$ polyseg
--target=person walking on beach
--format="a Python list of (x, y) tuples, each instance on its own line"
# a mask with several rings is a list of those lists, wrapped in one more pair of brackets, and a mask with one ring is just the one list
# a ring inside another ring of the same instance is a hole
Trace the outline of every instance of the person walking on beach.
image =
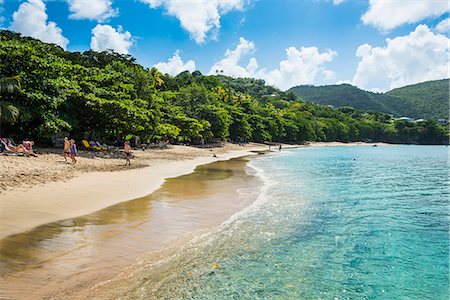
[(75, 140), (71, 139), (70, 142), (70, 158), (72, 159), (72, 163), (75, 164), (76, 164), (77, 160), (76, 161), (77, 152), (77, 148), (75, 142)]
[(67, 163), (67, 157), (71, 156), (70, 155), (70, 143), (68, 138), (66, 136), (64, 139), (63, 152), (64, 158)]
[(126, 162), (125, 165), (131, 165), (130, 159), (131, 155), (131, 153), (132, 149), (128, 142), (126, 141), (124, 144), (124, 150)]

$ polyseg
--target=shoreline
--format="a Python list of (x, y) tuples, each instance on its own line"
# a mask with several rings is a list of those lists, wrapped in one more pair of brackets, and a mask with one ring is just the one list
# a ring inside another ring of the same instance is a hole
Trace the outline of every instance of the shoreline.
[[(228, 163), (235, 158), (264, 153), (278, 155), (278, 151), (267, 151), (267, 147), (263, 149), (249, 149), (219, 154), (217, 158), (204, 156), (189, 160), (159, 162), (159, 165), (119, 172), (100, 173), (106, 175), (104, 182), (106, 190), (99, 190), (94, 193), (105, 195), (113, 193), (117, 202), (106, 207), (102, 207), (91, 214), (76, 217), (65, 225), (66, 221), (57, 222), (56, 227), (51, 224), (3, 239), (3, 246), (16, 256), (16, 249), (29, 249), (31, 255), (36, 251), (40, 251), (46, 255), (37, 255), (29, 261), (37, 264), (22, 270), (15, 271), (2, 278), (5, 284), (5, 295), (20, 295), (22, 299), (53, 298), (85, 299), (99, 296), (114, 295), (133, 286), (133, 275), (143, 271), (144, 267), (152, 269), (168, 259), (179, 255), (180, 249), (188, 249), (194, 240), (207, 236), (216, 229), (218, 225), (241, 211), (230, 208), (227, 199), (235, 201), (235, 197), (223, 195), (229, 192), (231, 186), (217, 172), (218, 168), (215, 162), (228, 164), (224, 169), (227, 179), (235, 177)], [(145, 188), (150, 189), (148, 179), (155, 171), (159, 172), (160, 185), (156, 181), (151, 183), (156, 190), (139, 199), (122, 199), (126, 193), (143, 193)], [(117, 185), (118, 177), (112, 181), (107, 179), (119, 176), (123, 178), (132, 179), (138, 177), (140, 190)], [(312, 145), (295, 146), (295, 148), (350, 146), (358, 146), (356, 144), (321, 143)], [(83, 185), (98, 185), (98, 173), (86, 173)], [(206, 191), (198, 181), (198, 172), (215, 185)], [(210, 195), (211, 190), (216, 194), (214, 203), (210, 201), (213, 197), (201, 202), (192, 192)], [(191, 182), (193, 189), (188, 189), (179, 184), (183, 182)], [(190, 197), (194, 201), (178, 201), (173, 201), (179, 197)], [(92, 198), (93, 192), (89, 189), (84, 203)], [(35, 186), (48, 191), (48, 185), (58, 184), (53, 182), (46, 185)], [(195, 168), (206, 169), (211, 162), (210, 172), (202, 172)], [(111, 214), (115, 212), (121, 216), (118, 223)], [(174, 200), (163, 200), (173, 191)], [(180, 210), (186, 212), (190, 219), (183, 219)], [(78, 177), (59, 184), (72, 184)], [(50, 231), (49, 240), (42, 232)], [(158, 273), (158, 268), (144, 276)], [(137, 204), (150, 203), (151, 208)], [(253, 158), (243, 158), (236, 161), (250, 160)], [(48, 250), (61, 251), (61, 255)], [(47, 284), (49, 276), (55, 278)], [(370, 146), (373, 144), (359, 144), (359, 146)], [(117, 208), (126, 205), (129, 209)], [(72, 205), (81, 203), (77, 199)], [(170, 174), (176, 174), (170, 177), (162, 177)], [(159, 276), (154, 278), (157, 285)], [(185, 232), (179, 232), (180, 228), (184, 228)], [(24, 243), (25, 247), (19, 247), (20, 243)], [(139, 212), (137, 217), (132, 211)], [(110, 220), (106, 224), (101, 220)], [(69, 250), (61, 249), (65, 245)], [(178, 172), (186, 172), (179, 176)], [(284, 149), (290, 149), (287, 144)], [(41, 198), (43, 202), (48, 200)], [(56, 210), (62, 209), (56, 206)]]
[[(218, 161), (198, 166), (194, 171), (185, 175), (167, 179), (158, 190), (145, 197), (123, 202), (117, 204), (90, 214), (37, 227), (30, 231), (8, 237), (2, 240), (2, 254), (5, 259), (3, 267), (5, 272), (1, 277), (5, 294), (13, 298), (27, 299), (48, 298), (81, 299), (94, 298), (100, 294), (84, 295), (119, 276), (126, 274), (155, 255), (165, 257), (180, 247), (184, 247), (200, 234), (209, 232), (252, 203), (259, 194), (260, 180), (254, 171), (246, 165), (251, 157), (247, 155), (243, 157)], [(50, 282), (45, 282), (49, 276), (55, 278)], [(231, 157), (240, 153), (230, 153)], [(21, 249), (17, 254), (15, 249)]]
[[(29, 186), (19, 186), (0, 193), (0, 239), (27, 231), (41, 225), (62, 220), (86, 215), (113, 205), (146, 196), (160, 188), (166, 179), (182, 176), (193, 172), (196, 167), (201, 165), (259, 153), (269, 152), (266, 144), (252, 144), (238, 150), (225, 148), (203, 149), (188, 147), (175, 147), (182, 152), (173, 155), (179, 155), (182, 159), (173, 158), (166, 160), (155, 159), (148, 161), (141, 161), (137, 168), (126, 170), (113, 170), (98, 172), (87, 171), (78, 173), (73, 177), (68, 179), (61, 179), (57, 181), (53, 178), (46, 182)], [(332, 146), (371, 146), (372, 144), (362, 143), (314, 142), (304, 145), (283, 145), (283, 149)], [(212, 157), (211, 153), (217, 153), (217, 157)], [(377, 143), (379, 145), (389, 145), (391, 144)], [(188, 157), (193, 153), (193, 157)]]
[(116, 204), (146, 196), (160, 188), (166, 179), (173, 178), (192, 173), (196, 167), (217, 161), (221, 161), (249, 155), (257, 155), (257, 151), (263, 149), (247, 149), (243, 150), (231, 151), (221, 154), (216, 157), (198, 157), (190, 160), (172, 161), (162, 161), (157, 164), (135, 169), (113, 172), (89, 172), (65, 181), (52, 182), (41, 185), (36, 185), (29, 188), (20, 188), (0, 194), (0, 210), (1, 214), (0, 233), (0, 239), (27, 231), (44, 224), (89, 214)]

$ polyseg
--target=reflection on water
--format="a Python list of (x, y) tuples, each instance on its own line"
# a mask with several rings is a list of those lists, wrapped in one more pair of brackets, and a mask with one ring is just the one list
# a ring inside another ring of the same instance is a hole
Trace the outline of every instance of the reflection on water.
[[(7, 295), (31, 298), (69, 290), (67, 286), (77, 284), (92, 284), (92, 280), (104, 280), (123, 270), (124, 266), (134, 263), (137, 255), (160, 249), (172, 243), (187, 233), (217, 225), (224, 221), (234, 213), (248, 204), (256, 197), (258, 180), (246, 166), (247, 160), (242, 158), (200, 166), (191, 174), (167, 180), (159, 190), (148, 196), (115, 205), (88, 215), (40, 226), (30, 231), (5, 238), (0, 241), (0, 275)], [(46, 287), (41, 285), (47, 280), (51, 280)]]

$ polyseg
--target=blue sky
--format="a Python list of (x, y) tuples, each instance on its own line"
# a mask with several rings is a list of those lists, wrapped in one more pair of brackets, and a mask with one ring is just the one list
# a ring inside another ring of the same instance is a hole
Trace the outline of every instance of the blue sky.
[(0, 19), (2, 27), (49, 42), (58, 44), (70, 51), (99, 50), (110, 48), (122, 53), (128, 53), (136, 57), (138, 62), (147, 67), (156, 66), (164, 72), (174, 75), (186, 69), (192, 71), (197, 68), (203, 73), (213, 73), (217, 69), (231, 76), (254, 77), (265, 79), (267, 83), (285, 89), (298, 84), (330, 84), (347, 82), (369, 90), (382, 91), (412, 83), (449, 77), (449, 5), (447, 0), (412, 1), (386, 0), (22, 0), (0, 0)]

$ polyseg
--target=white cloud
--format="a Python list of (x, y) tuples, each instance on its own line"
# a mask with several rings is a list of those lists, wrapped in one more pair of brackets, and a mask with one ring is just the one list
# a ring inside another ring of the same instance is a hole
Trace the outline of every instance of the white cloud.
[(446, 34), (448, 35), (450, 32), (450, 18), (448, 18), (441, 21), (441, 22), (436, 25), (435, 29), (436, 31), (441, 33)]
[(26, 36), (30, 36), (41, 40), (45, 42), (53, 43), (57, 44), (63, 48), (66, 49), (69, 40), (62, 35), (62, 30), (53, 22), (47, 22), (48, 17), (46, 13), (46, 8), (44, 2), (41, 0), (29, 0), (20, 5), (17, 11), (13, 13), (13, 20), (8, 29), (19, 32)]
[(254, 43), (245, 39), (241, 37), (237, 46), (236, 49), (232, 50), (228, 49), (225, 54), (225, 57), (221, 60), (215, 63), (211, 68), (209, 73), (214, 74), (218, 71), (231, 76), (236, 77), (252, 77), (253, 73), (257, 68), (257, 64), (256, 59), (252, 58), (249, 63), (248, 67), (243, 67), (239, 65), (239, 61), (240, 61), (242, 57), (252, 52), (255, 48)]
[(346, 0), (333, 0), (333, 4), (336, 5), (338, 5), (344, 2)]
[(192, 60), (190, 60), (185, 63), (184, 63), (179, 54), (179, 51), (176, 51), (174, 55), (166, 62), (161, 62), (153, 66), (163, 73), (166, 73), (172, 76), (175, 76), (182, 72), (187, 70), (187, 71), (191, 72), (195, 71), (195, 62)]
[(213, 31), (212, 39), (220, 28), (220, 21), (221, 15), (225, 14), (233, 10), (242, 10), (247, 0), (197, 0), (193, 1), (179, 0), (139, 0), (142, 2), (147, 4), (152, 8), (156, 8), (161, 6), (165, 8), (168, 14), (174, 16), (179, 19), (182, 27), (189, 32), (192, 38), (198, 43), (202, 43), (206, 40), (208, 32)]
[(238, 64), (244, 56), (254, 52), (255, 46), (253, 42), (241, 38), (238, 46), (233, 50), (227, 50), (223, 59), (215, 63), (210, 69), (209, 74), (215, 74), (217, 69), (220, 73), (223, 69), (223, 74), (235, 77), (252, 77), (264, 79), (269, 84), (284, 90), (296, 85), (303, 84), (313, 84), (319, 76), (326, 80), (333, 80), (336, 74), (332, 71), (325, 69), (324, 64), (333, 60), (338, 54), (331, 50), (327, 50), (321, 54), (316, 47), (301, 47), (299, 51), (296, 47), (290, 47), (286, 49), (287, 58), (279, 63), (279, 68), (269, 71), (259, 67), (256, 58), (251, 58), (246, 66)]
[(361, 88), (373, 90), (385, 90), (429, 80), (435, 80), (449, 77), (449, 57), (450, 53), (449, 48), (450, 39), (443, 35), (439, 34), (435, 34), (425, 25), (418, 25), (415, 30), (408, 35), (386, 40), (387, 45), (384, 47), (373, 47), (367, 44), (361, 45), (356, 52), (356, 56), (361, 58), (352, 82)]
[(118, 26), (117, 30), (109, 25), (104, 25), (98, 24), (92, 31), (92, 36), (90, 46), (92, 50), (97, 51), (101, 51), (111, 49), (118, 53), (124, 54), (128, 54), (130, 49), (133, 44), (132, 36), (129, 31), (124, 31), (121, 26)]
[(326, 69), (322, 71), (322, 74), (325, 80), (330, 81), (335, 81), (336, 79), (336, 74), (335, 72), (331, 70), (326, 70)]
[(69, 5), (69, 9), (71, 13), (70, 18), (75, 19), (82, 19), (97, 20), (98, 22), (102, 22), (110, 18), (118, 15), (118, 9), (112, 9), (112, 0), (67, 0)]
[(301, 84), (314, 84), (319, 74), (323, 75), (325, 79), (329, 80), (330, 75), (334, 75), (333, 72), (324, 68), (324, 64), (333, 60), (337, 56), (336, 52), (328, 49), (321, 54), (316, 47), (301, 47), (299, 51), (296, 47), (291, 47), (286, 50), (287, 58), (279, 63), (279, 68), (269, 72), (265, 79), (267, 83), (274, 85), (282, 89), (286, 89)]
[(370, 0), (368, 10), (361, 18), (364, 23), (372, 25), (383, 31), (388, 31), (404, 24), (410, 24), (418, 22), (426, 18), (433, 17), (437, 17), (449, 11), (449, 6), (448, 1), (442, 0), (416, 0), (410, 1), (388, 0)]

